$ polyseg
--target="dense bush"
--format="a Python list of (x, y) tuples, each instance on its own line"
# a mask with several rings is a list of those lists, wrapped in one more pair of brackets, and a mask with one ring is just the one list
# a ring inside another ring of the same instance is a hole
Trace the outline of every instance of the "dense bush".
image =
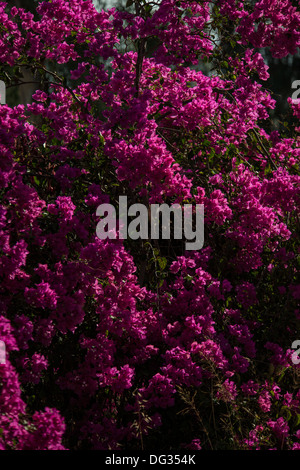
[[(30, 105), (0, 106), (0, 174), (1, 194), (0, 217), (0, 338), (6, 345), (6, 364), (0, 364), (0, 448), (5, 449), (212, 449), (300, 449), (300, 412), (299, 367), (292, 359), (292, 342), (299, 339), (299, 286), (297, 282), (299, 183), (298, 169), (300, 128), (292, 127), (281, 133), (273, 128), (268, 114), (276, 102), (262, 84), (268, 77), (268, 69), (258, 49), (264, 46), (277, 58), (295, 53), (300, 44), (300, 13), (290, 0), (253, 2), (229, 0), (201, 1), (163, 0), (159, 2), (129, 1), (126, 11), (112, 10), (97, 12), (90, 0), (51, 0), (38, 3), (35, 15), (0, 2), (0, 78), (16, 85), (22, 83), (22, 70), (30, 69), (39, 85)], [(106, 201), (118, 206), (119, 195), (127, 195), (130, 203), (205, 204), (205, 244), (200, 251), (185, 251), (184, 240), (98, 240), (96, 208)], [(289, 101), (296, 125), (300, 114), (299, 104)], [(209, 75), (199, 70), (198, 63), (209, 64)], [(70, 77), (63, 76), (63, 64), (70, 70)]]

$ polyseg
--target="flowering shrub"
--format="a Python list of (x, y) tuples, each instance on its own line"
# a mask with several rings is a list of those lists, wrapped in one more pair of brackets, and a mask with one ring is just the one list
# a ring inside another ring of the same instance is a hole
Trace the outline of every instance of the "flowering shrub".
[[(38, 3), (35, 16), (21, 8), (9, 8), (5, 2), (0, 2), (0, 73), (11, 77), (12, 84), (20, 83), (14, 71), (29, 68), (40, 83), (30, 105), (0, 106), (0, 180), (1, 190), (0, 219), (0, 340), (6, 344), (6, 364), (0, 364), (0, 449), (54, 449), (300, 449), (300, 412), (299, 367), (291, 359), (291, 346), (299, 331), (296, 228), (299, 223), (299, 126), (282, 135), (270, 127), (269, 114), (276, 102), (260, 83), (268, 78), (268, 68), (257, 48), (268, 47), (276, 58), (295, 53), (300, 44), (300, 13), (290, 0), (250, 2), (162, 0), (158, 2), (130, 2), (126, 11), (96, 11), (91, 0), (51, 0)], [(96, 237), (96, 208), (103, 203), (117, 204), (119, 195), (127, 194), (132, 203), (187, 203), (205, 205), (205, 246), (199, 251), (185, 251), (179, 240), (101, 240)], [(210, 64), (212, 70), (208, 76), (194, 67), (200, 59)], [(68, 64), (71, 77), (64, 77), (58, 64)], [(300, 117), (300, 104), (290, 103), (295, 119)]]

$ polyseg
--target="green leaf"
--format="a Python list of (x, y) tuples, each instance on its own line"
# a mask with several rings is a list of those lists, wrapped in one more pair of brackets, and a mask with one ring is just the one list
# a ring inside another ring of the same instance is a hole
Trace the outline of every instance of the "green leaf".
[(193, 87), (197, 86), (197, 82), (193, 81), (189, 81), (187, 82), (186, 83), (187, 87), (189, 88), (193, 88)]
[(161, 269), (162, 270), (164, 270), (167, 264), (167, 259), (163, 257), (164, 258), (158, 258), (158, 262)]
[(284, 406), (280, 409), (282, 410), (286, 417), (286, 420), (289, 421), (292, 416), (290, 409), (286, 406)]

